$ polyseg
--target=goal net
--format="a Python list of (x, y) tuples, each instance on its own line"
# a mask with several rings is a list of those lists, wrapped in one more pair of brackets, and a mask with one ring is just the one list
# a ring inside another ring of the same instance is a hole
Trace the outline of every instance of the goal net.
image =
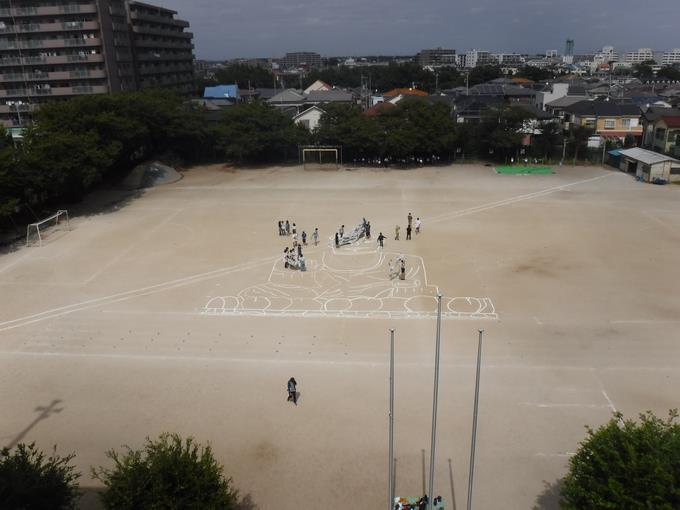
[(304, 169), (313, 168), (323, 168), (325, 167), (338, 168), (341, 161), (341, 155), (339, 147), (301, 147), (301, 156)]
[(67, 210), (59, 210), (54, 214), (47, 218), (35, 223), (32, 223), (27, 226), (26, 241), (27, 246), (35, 245), (42, 246), (43, 241), (51, 234), (58, 231), (70, 230), (69, 218)]

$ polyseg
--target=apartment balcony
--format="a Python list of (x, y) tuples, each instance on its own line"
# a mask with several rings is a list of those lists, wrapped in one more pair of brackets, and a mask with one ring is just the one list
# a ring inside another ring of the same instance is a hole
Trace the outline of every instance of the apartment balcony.
[(101, 39), (97, 38), (64, 38), (60, 39), (30, 39), (20, 40), (18, 44), (13, 40), (4, 40), (0, 41), (0, 50), (16, 50), (20, 49), (25, 50), (46, 48), (44, 49), (75, 47), (97, 47), (101, 46)]
[(14, 25), (8, 25), (0, 29), (0, 34), (7, 33), (16, 33), (20, 34), (29, 33), (43, 33), (86, 30), (89, 31), (99, 31), (99, 21), (78, 21), (76, 22), (42, 23), (22, 23)]
[(11, 17), (18, 18), (41, 16), (48, 16), (68, 14), (91, 13), (97, 13), (97, 9), (95, 3), (79, 4), (75, 3), (66, 5), (52, 6), (42, 6), (14, 7), (13, 9), (5, 8), (0, 9), (0, 18), (7, 18)]
[(163, 41), (159, 41), (143, 39), (135, 39), (134, 46), (140, 48), (148, 48), (171, 49), (189, 50), (194, 48), (194, 45), (190, 41), (183, 42)]
[(176, 54), (164, 53), (146, 53), (137, 55), (137, 60), (146, 62), (177, 61), (193, 61), (194, 57), (192, 53), (180, 53)]
[(28, 56), (23, 58), (15, 57), (10, 57), (0, 58), (0, 67), (19, 67), (25, 65), (32, 65), (30, 66), (57, 64), (80, 63), (100, 63), (104, 62), (104, 58), (102, 54), (76, 54), (72, 55), (50, 56)]
[(130, 11), (130, 17), (134, 22), (134, 20), (145, 21), (162, 24), (178, 26), (179, 27), (189, 27), (189, 23), (187, 21), (176, 19), (169, 17), (156, 14), (145, 13), (137, 11)]
[(24, 88), (0, 90), (0, 98), (31, 97), (37, 98), (46, 96), (51, 97), (55, 97), (72, 96), (90, 94), (103, 94), (108, 93), (108, 86), (104, 85), (82, 85), (84, 86), (64, 87), (48, 87), (37, 89), (31, 89), (27, 90)]
[(141, 34), (156, 35), (165, 37), (187, 39), (192, 39), (194, 34), (190, 32), (186, 32), (174, 30), (172, 30), (167, 27), (157, 28), (159, 27), (151, 27), (136, 25), (132, 26), (132, 31), (136, 34)]
[(193, 65), (189, 64), (179, 64), (177, 65), (147, 66), (142, 67), (138, 70), (140, 75), (168, 74), (173, 73), (180, 73), (193, 72)]
[(19, 73), (7, 73), (0, 75), (0, 82), (7, 82), (5, 83), (18, 82), (53, 81), (59, 80), (82, 79), (86, 78), (97, 79), (106, 78), (106, 72), (103, 70), (81, 70), (65, 71), (49, 72)]
[(0, 115), (8, 115), (10, 114), (17, 115), (17, 111), (22, 115), (26, 114), (27, 115), (36, 110), (33, 104), (24, 103), (20, 105), (10, 105), (4, 104), (0, 105)]

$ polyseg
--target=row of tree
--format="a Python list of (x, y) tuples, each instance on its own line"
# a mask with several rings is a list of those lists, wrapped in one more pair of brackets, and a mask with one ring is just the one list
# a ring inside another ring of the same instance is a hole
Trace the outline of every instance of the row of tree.
[[(24, 224), (61, 204), (77, 201), (100, 183), (120, 180), (139, 162), (153, 158), (188, 164), (211, 161), (230, 161), (240, 164), (297, 161), (299, 145), (330, 145), (343, 147), (344, 161), (378, 161), (392, 164), (419, 161), (449, 161), (465, 157), (505, 161), (522, 153), (525, 157), (549, 159), (562, 155), (563, 134), (557, 124), (542, 125), (528, 149), (523, 146), (525, 127), (533, 116), (526, 110), (508, 105), (489, 110), (478, 125), (455, 123), (449, 104), (416, 98), (404, 100), (394, 107), (381, 108), (377, 114), (369, 115), (356, 105), (328, 104), (318, 129), (311, 133), (280, 110), (260, 102), (234, 105), (226, 109), (219, 122), (207, 122), (204, 111), (169, 93), (154, 90), (150, 92), (81, 97), (66, 101), (47, 104), (36, 113), (34, 124), (26, 130), (23, 143), (14, 145), (9, 137), (0, 138), (0, 227)], [(567, 157), (581, 157), (590, 130), (578, 128), (567, 137)]]
[[(560, 506), (565, 510), (653, 509), (658, 510), (674, 510), (680, 508), (680, 426), (677, 422), (677, 411), (672, 410), (665, 421), (648, 412), (641, 415), (639, 422), (624, 419), (619, 412), (606, 424), (595, 430), (588, 427), (587, 436), (569, 463), (569, 471), (561, 483)], [(100, 495), (104, 508), (114, 510), (194, 509), (221, 510), (254, 508), (248, 497), (241, 499), (230, 478), (225, 478), (222, 466), (215, 459), (209, 446), (203, 447), (192, 439), (183, 439), (177, 435), (164, 434), (155, 440), (147, 439), (145, 446), (138, 450), (128, 448), (122, 453), (111, 450), (106, 454), (114, 466), (94, 468), (91, 474), (105, 486)], [(11, 510), (72, 510), (81, 496), (77, 482), (80, 475), (72, 464), (74, 454), (62, 458), (55, 453), (48, 457), (33, 445), (20, 444), (12, 450), (5, 448), (0, 454), (0, 508)]]
[[(202, 446), (191, 438), (183, 439), (179, 435), (164, 434), (155, 440), (147, 439), (142, 449), (127, 448), (122, 452), (111, 450), (106, 453), (113, 466), (93, 468), (91, 475), (105, 487), (98, 493), (104, 508), (114, 510), (191, 509), (224, 510), (253, 508), (248, 497), (241, 499), (230, 478), (225, 478), (223, 466), (215, 459), (210, 446)], [(73, 464), (75, 454), (60, 456), (55, 451), (47, 456), (33, 444), (20, 444), (11, 450), (5, 447), (0, 453), (0, 508), (8, 510), (73, 510), (82, 496), (78, 481), (81, 476)]]

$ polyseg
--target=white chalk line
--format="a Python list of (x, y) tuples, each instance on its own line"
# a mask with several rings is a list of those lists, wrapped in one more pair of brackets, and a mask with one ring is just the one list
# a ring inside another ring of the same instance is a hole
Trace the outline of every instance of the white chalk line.
[(608, 174), (592, 178), (578, 181), (530, 193), (517, 196), (486, 204), (448, 213), (444, 213), (433, 217), (428, 220), (429, 223), (451, 219), (489, 210), (523, 201), (534, 199), (573, 187), (578, 185), (603, 179), (611, 176), (613, 174)]
[(119, 254), (110, 260), (100, 268), (92, 275), (81, 283), (82, 285), (86, 285), (90, 283), (98, 277), (105, 271), (118, 262), (135, 248), (143, 242), (147, 241), (151, 235), (171, 221), (184, 210), (182, 209), (178, 209), (172, 214), (166, 217), (159, 223), (148, 231), (146, 231), (144, 236), (136, 242), (131, 244)]
[(595, 404), (568, 403), (541, 403), (523, 402), (518, 404), (523, 407), (546, 408), (589, 408), (593, 409), (598, 408), (609, 408), (609, 405)]
[[(234, 363), (275, 364), (305, 364), (351, 366), (367, 366), (373, 368), (390, 366), (388, 361), (374, 361), (344, 360), (340, 361), (324, 359), (282, 358), (272, 358), (258, 357), (254, 358), (242, 357), (228, 357), (211, 354), (210, 356), (173, 354), (173, 355), (122, 353), (98, 353), (39, 351), (0, 351), (0, 357), (13, 358), (23, 357), (32, 358), (70, 358), (153, 361), (178, 361), (195, 362)], [(484, 370), (554, 371), (586, 371), (591, 372), (595, 370), (608, 371), (630, 371), (634, 372), (665, 371), (680, 372), (680, 367), (588, 367), (566, 366), (495, 364), (482, 365)], [(474, 370), (476, 365), (472, 363), (441, 363), (444, 368)], [(432, 367), (431, 362), (403, 362), (396, 365), (403, 367)], [(321, 353), (325, 354), (338, 354), (336, 353)]]
[(608, 407), (610, 408), (612, 412), (616, 413), (618, 411), (617, 410), (613, 402), (610, 398), (607, 393), (603, 388), (602, 390), (601, 390), (604, 397), (606, 399), (608, 403)]
[(144, 287), (84, 301), (48, 310), (35, 314), (7, 321), (0, 322), (0, 332), (31, 324), (45, 320), (106, 304), (122, 301), (128, 299), (187, 285), (204, 280), (222, 276), (230, 273), (254, 268), (265, 263), (270, 263), (279, 257), (267, 257), (267, 258), (209, 271)]

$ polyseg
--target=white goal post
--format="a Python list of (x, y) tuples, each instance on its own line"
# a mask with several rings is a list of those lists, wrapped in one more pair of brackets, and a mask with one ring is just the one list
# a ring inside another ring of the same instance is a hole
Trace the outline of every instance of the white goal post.
[(42, 246), (42, 242), (48, 229), (54, 229), (65, 226), (66, 230), (70, 230), (70, 225), (68, 211), (66, 210), (59, 210), (54, 214), (38, 222), (29, 224), (27, 227), (26, 240), (26, 245), (30, 246), (33, 240), (34, 245), (37, 239), (38, 246)]
[[(342, 164), (342, 150), (340, 147), (330, 146), (302, 146), (299, 148), (300, 152), (300, 156), (302, 165), (305, 166), (308, 164), (334, 164), (336, 167)], [(324, 155), (331, 155), (331, 161), (324, 161)]]

